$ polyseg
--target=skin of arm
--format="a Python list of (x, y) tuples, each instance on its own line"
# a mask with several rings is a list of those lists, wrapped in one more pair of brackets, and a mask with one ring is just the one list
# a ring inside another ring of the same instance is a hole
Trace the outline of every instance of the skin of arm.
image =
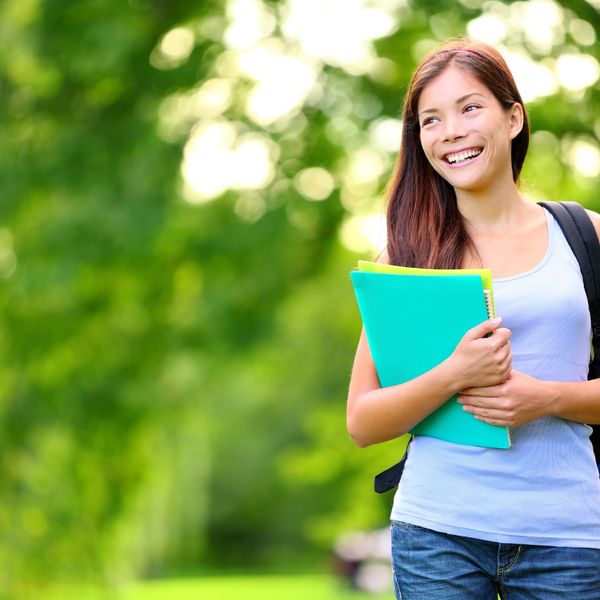
[[(518, 426), (543, 416), (553, 416), (588, 424), (600, 424), (600, 379), (580, 382), (559, 382), (539, 380), (517, 371), (512, 371), (510, 377), (502, 384), (494, 386), (464, 389), (457, 401), (463, 404), (463, 409), (473, 414), (476, 418), (492, 424), (506, 426)], [(589, 214), (600, 240), (600, 214), (587, 210)]]
[(421, 376), (403, 384), (381, 388), (370, 353), (365, 333), (363, 328), (354, 362), (348, 395), (347, 426), (350, 436), (359, 447), (363, 447), (396, 438), (406, 432), (440, 405), (451, 395), (451, 374), (447, 366), (442, 364)]
[[(487, 320), (467, 332), (450, 357), (426, 373), (402, 384), (381, 388), (363, 328), (353, 366), (348, 395), (347, 414), (347, 426), (350, 436), (358, 446), (363, 447), (390, 440), (404, 434), (460, 390), (470, 385), (490, 385), (502, 382), (509, 376), (511, 367), (510, 340), (510, 330), (500, 327), (501, 319)], [(490, 337), (484, 337), (488, 332), (494, 332)]]

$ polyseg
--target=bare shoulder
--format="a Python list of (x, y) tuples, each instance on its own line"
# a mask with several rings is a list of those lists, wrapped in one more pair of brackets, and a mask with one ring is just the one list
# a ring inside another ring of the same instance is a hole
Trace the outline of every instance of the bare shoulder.
[(592, 221), (593, 224), (599, 239), (600, 241), (600, 214), (588, 209), (586, 209), (586, 211)]
[[(376, 262), (381, 263), (389, 264), (389, 256), (386, 247), (379, 255), (376, 260)], [(597, 216), (600, 218), (600, 215)]]

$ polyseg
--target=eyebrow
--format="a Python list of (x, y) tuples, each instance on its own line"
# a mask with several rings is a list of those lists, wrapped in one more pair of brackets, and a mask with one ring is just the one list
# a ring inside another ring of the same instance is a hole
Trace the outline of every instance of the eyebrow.
[[(473, 92), (465, 95), (457, 99), (456, 102), (457, 105), (461, 103), (470, 97), (476, 95), (481, 96), (485, 98), (485, 95), (481, 93), (477, 92)], [(436, 112), (440, 109), (434, 108), (429, 108), (419, 112), (419, 116), (425, 113), (431, 113)]]

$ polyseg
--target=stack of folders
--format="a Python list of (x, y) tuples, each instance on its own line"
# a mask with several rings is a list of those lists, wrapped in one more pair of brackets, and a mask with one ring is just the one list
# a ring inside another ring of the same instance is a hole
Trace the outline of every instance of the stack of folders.
[[(359, 260), (358, 268), (350, 273), (369, 346), (382, 388), (409, 381), (433, 368), (448, 358), (468, 330), (495, 315), (491, 273), (489, 269), (471, 269), (450, 270), (409, 268)], [(496, 448), (509, 448), (511, 442), (509, 428), (492, 425), (476, 419), (472, 414), (465, 412), (456, 400), (456, 393), (411, 430), (410, 434), (429, 436), (459, 444)]]

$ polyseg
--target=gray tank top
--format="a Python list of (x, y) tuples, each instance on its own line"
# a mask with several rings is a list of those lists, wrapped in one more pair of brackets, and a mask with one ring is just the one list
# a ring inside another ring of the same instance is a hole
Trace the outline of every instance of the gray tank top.
[[(591, 429), (588, 425), (548, 416), (511, 429), (512, 447), (507, 450), (462, 446), (427, 437), (416, 437), (411, 444), (404, 473), (394, 499), (392, 518), (443, 532), (503, 543), (508, 543), (600, 548), (600, 481), (589, 437)], [(530, 271), (510, 277), (494, 279), (494, 294), (497, 312), (512, 332), (511, 344), (514, 369), (543, 380), (564, 381), (586, 381), (590, 351), (591, 329), (588, 305), (578, 264), (556, 221), (549, 212), (545, 211), (548, 229), (548, 247), (543, 260)]]

